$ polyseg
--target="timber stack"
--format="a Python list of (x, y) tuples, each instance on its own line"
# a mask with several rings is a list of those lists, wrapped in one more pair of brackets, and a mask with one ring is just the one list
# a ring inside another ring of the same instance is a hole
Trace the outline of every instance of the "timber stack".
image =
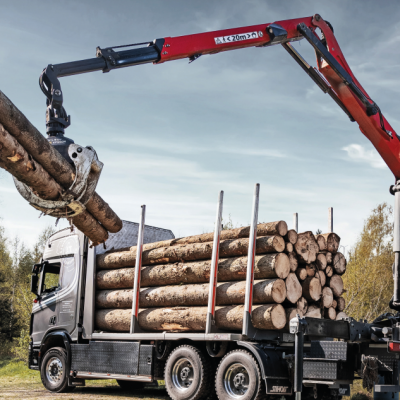
[[(15, 178), (29, 187), (40, 199), (57, 201), (62, 200), (61, 194), (67, 193), (75, 179), (75, 167), (68, 162), (30, 122), (20, 110), (0, 91), (0, 167), (11, 173)], [(102, 198), (95, 192), (85, 205), (85, 209), (75, 216), (71, 217), (71, 222), (91, 240), (93, 245), (104, 243), (108, 237), (108, 232), (117, 233), (122, 227), (122, 221)]]
[[(342, 277), (346, 269), (346, 258), (338, 251), (340, 239), (334, 232), (315, 236), (311, 231), (300, 233), (289, 229), (284, 221), (257, 224), (256, 255), (255, 254), (252, 323), (257, 329), (289, 331), (289, 320), (297, 315), (317, 318), (344, 319), (345, 302), (342, 296), (344, 291)], [(141, 278), (139, 300), (139, 325), (144, 331), (195, 332), (205, 332), (213, 240), (213, 232), (199, 235), (146, 244), (143, 245)], [(96, 287), (96, 329), (103, 331), (126, 332), (130, 330), (133, 289), (137, 247), (109, 251), (97, 256)], [(247, 260), (250, 226), (221, 231), (217, 280), (215, 322), (217, 327), (223, 330), (241, 331), (245, 298)]]

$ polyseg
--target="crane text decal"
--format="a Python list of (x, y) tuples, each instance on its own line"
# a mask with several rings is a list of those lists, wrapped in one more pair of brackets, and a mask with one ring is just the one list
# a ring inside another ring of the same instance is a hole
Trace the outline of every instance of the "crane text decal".
[(246, 33), (233, 35), (219, 37), (215, 37), (214, 39), (216, 44), (220, 44), (231, 43), (246, 40), (259, 38), (259, 36), (258, 32), (248, 32), (250, 33)]

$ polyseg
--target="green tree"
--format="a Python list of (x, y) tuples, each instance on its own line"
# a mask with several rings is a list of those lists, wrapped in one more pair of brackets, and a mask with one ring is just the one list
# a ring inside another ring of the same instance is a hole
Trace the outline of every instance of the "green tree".
[(384, 202), (375, 208), (365, 222), (363, 229), (356, 243), (349, 252), (348, 263), (346, 272), (343, 277), (345, 287), (347, 291), (344, 296), (347, 304), (345, 312), (357, 320), (362, 319), (372, 320), (384, 312), (389, 312), (389, 302), (392, 296), (393, 288), (392, 265), (394, 261), (394, 256), (392, 248), (393, 242), (393, 209)]

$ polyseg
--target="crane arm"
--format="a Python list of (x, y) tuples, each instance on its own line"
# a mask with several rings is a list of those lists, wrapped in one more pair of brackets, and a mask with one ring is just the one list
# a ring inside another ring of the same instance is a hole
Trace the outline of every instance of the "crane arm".
[[(114, 69), (148, 63), (160, 64), (169, 61), (186, 58), (191, 62), (203, 55), (250, 47), (268, 47), (280, 43), (318, 86), (333, 99), (352, 121), (357, 121), (361, 131), (372, 143), (397, 179), (400, 179), (400, 142), (398, 136), (382, 114), (379, 108), (356, 79), (345, 59), (334, 35), (332, 26), (317, 14), (311, 17), (279, 21), (263, 24), (175, 37), (167, 37), (148, 42), (131, 45), (105, 48), (97, 48), (96, 58), (60, 64), (50, 65), (43, 70), (39, 80), (40, 86), (47, 98), (47, 132), (51, 135), (64, 134), (64, 129), (70, 125), (70, 118), (63, 107), (63, 97), (60, 83), (58, 78), (76, 74), (98, 71), (108, 72)], [(310, 66), (292, 46), (291, 42), (306, 39), (316, 51), (317, 68)], [(321, 38), (317, 32), (317, 27), (322, 33)]]

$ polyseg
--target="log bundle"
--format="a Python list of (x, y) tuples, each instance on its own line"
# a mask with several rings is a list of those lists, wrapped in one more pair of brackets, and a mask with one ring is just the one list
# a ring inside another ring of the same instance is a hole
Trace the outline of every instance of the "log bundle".
[[(44, 200), (61, 200), (61, 194), (66, 192), (74, 182), (75, 176), (75, 169), (46, 139), (29, 121), (15, 105), (0, 91), (0, 167), (8, 171), (21, 182), (27, 185), (38, 196)], [(96, 245), (105, 242), (108, 237), (108, 232), (117, 233), (122, 227), (122, 222), (106, 202), (95, 192), (85, 205), (86, 210), (71, 218), (74, 225), (86, 235)]]
[[(288, 229), (284, 221), (258, 224), (255, 255), (252, 324), (259, 329), (288, 331), (290, 319), (297, 315), (315, 318), (344, 319), (345, 302), (342, 296), (344, 292), (342, 276), (346, 269), (346, 258), (338, 251), (340, 239), (336, 234), (315, 235), (311, 232), (298, 233)], [(139, 304), (139, 324), (144, 331), (194, 332), (205, 332), (213, 242), (213, 233), (199, 235), (147, 244), (143, 246)], [(97, 291), (95, 296), (96, 310), (95, 320), (97, 329), (104, 331), (128, 332), (130, 327), (136, 256), (136, 245), (129, 248), (110, 251), (97, 257), (96, 287)], [(216, 291), (216, 306), (215, 323), (218, 328), (224, 330), (241, 331), (246, 290), (247, 257), (250, 227), (222, 231), (220, 244)]]

